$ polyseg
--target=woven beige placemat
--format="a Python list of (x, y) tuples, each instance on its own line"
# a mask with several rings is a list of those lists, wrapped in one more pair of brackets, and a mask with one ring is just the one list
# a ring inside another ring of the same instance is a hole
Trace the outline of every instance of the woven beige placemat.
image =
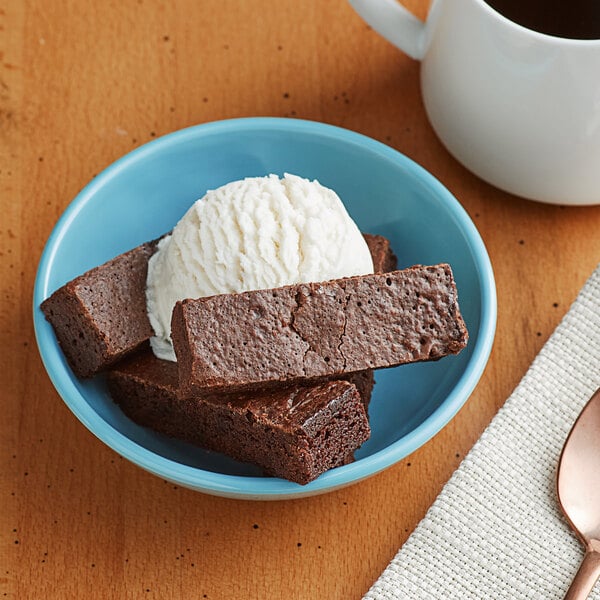
[[(364, 598), (372, 600), (409, 599), (554, 599), (562, 598), (583, 557), (583, 549), (559, 511), (555, 489), (556, 467), (564, 441), (578, 414), (600, 383), (600, 264), (535, 360), (522, 380), (444, 488), (424, 518)], [(590, 597), (600, 600), (600, 582)]]

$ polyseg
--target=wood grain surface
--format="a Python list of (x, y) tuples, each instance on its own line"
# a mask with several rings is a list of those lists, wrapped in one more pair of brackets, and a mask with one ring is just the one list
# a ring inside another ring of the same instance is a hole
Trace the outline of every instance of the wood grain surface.
[[(469, 173), (446, 152), (426, 120), (419, 90), (419, 64), (403, 55), (366, 26), (344, 0), (212, 0), (159, 1), (155, 0), (6, 0), (0, 4), (0, 369), (5, 381), (0, 388), (0, 598), (209, 598), (310, 598), (353, 599), (364, 594), (426, 512), (433, 499), (518, 382), (600, 259), (600, 206), (575, 208), (537, 204), (498, 191)], [(255, 502), (217, 498), (173, 486), (123, 460), (86, 430), (61, 401), (44, 371), (35, 342), (31, 315), (32, 291), (37, 263), (48, 235), (65, 207), (90, 179), (119, 156), (153, 138), (189, 125), (225, 118), (261, 115), (312, 119), (353, 129), (398, 149), (426, 167), (454, 193), (476, 223), (490, 253), (497, 281), (499, 314), (496, 340), (488, 367), (467, 404), (444, 430), (410, 457), (365, 482), (328, 494), (295, 501)], [(422, 18), (429, 3), (413, 0), (404, 3)]]

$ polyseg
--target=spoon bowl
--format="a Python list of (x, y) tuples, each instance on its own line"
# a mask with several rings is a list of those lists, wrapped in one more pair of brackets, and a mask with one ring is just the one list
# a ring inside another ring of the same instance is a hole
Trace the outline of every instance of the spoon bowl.
[(560, 506), (569, 523), (584, 545), (586, 552), (582, 563), (566, 595), (564, 600), (579, 600), (587, 598), (600, 574), (600, 410), (600, 388), (590, 399), (578, 417), (567, 438), (560, 457), (557, 476), (557, 493)]

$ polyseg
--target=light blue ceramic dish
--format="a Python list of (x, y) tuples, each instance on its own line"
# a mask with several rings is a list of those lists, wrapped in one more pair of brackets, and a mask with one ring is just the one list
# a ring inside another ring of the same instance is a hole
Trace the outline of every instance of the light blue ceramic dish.
[[(479, 234), (459, 202), (428, 172), (403, 155), (378, 142), (354, 132), (315, 122), (274, 118), (249, 118), (203, 124), (173, 133), (142, 146), (115, 162), (83, 189), (66, 210), (50, 236), (39, 264), (33, 299), (36, 337), (44, 365), (59, 394), (82, 423), (111, 448), (137, 465), (161, 477), (199, 491), (236, 498), (269, 499), (295, 498), (325, 492), (359, 481), (390, 466), (417, 449), (439, 431), (465, 403), (485, 368), (495, 335), (496, 297), (492, 266)], [(240, 178), (286, 172), (317, 180), (337, 191), (362, 231), (385, 235), (392, 242), (401, 268), (416, 264), (451, 263), (458, 285), (460, 306), (471, 336), (467, 348), (458, 355), (431, 362), (378, 371), (370, 412), (372, 437), (356, 454), (356, 462), (331, 470), (306, 486), (262, 476), (255, 468), (157, 435), (130, 422), (109, 398), (102, 378), (82, 382), (73, 376), (39, 307), (41, 301), (70, 279), (124, 251), (169, 231), (192, 203), (209, 189)]]

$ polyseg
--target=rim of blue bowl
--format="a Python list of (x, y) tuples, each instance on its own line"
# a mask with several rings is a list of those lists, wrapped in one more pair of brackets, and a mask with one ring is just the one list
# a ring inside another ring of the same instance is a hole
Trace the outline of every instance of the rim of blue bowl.
[[(158, 476), (201, 492), (240, 499), (277, 499), (297, 498), (330, 491), (354, 483), (378, 473), (412, 453), (439, 432), (457, 413), (469, 397), (483, 373), (491, 351), (496, 328), (497, 310), (496, 288), (491, 262), (478, 230), (458, 200), (430, 173), (407, 156), (382, 143), (362, 134), (336, 126), (314, 121), (273, 117), (248, 117), (204, 123), (172, 132), (136, 148), (110, 165), (83, 188), (66, 209), (51, 232), (39, 262), (33, 293), (34, 326), (37, 343), (44, 366), (54, 386), (63, 400), (79, 420), (97, 437), (118, 453), (140, 467)], [(448, 209), (464, 231), (477, 268), (477, 274), (481, 289), (481, 317), (475, 345), (466, 368), (456, 384), (438, 408), (417, 427), (389, 446), (354, 462), (328, 471), (312, 482), (304, 486), (276, 478), (239, 476), (213, 472), (180, 463), (154, 453), (120, 433), (95, 412), (74, 384), (64, 358), (55, 341), (52, 329), (38, 307), (49, 294), (48, 275), (62, 238), (73, 220), (98, 189), (132, 163), (171, 145), (200, 136), (229, 133), (233, 131), (276, 131), (289, 133), (300, 132), (330, 138), (360, 147), (406, 167), (422, 182), (445, 201)]]

